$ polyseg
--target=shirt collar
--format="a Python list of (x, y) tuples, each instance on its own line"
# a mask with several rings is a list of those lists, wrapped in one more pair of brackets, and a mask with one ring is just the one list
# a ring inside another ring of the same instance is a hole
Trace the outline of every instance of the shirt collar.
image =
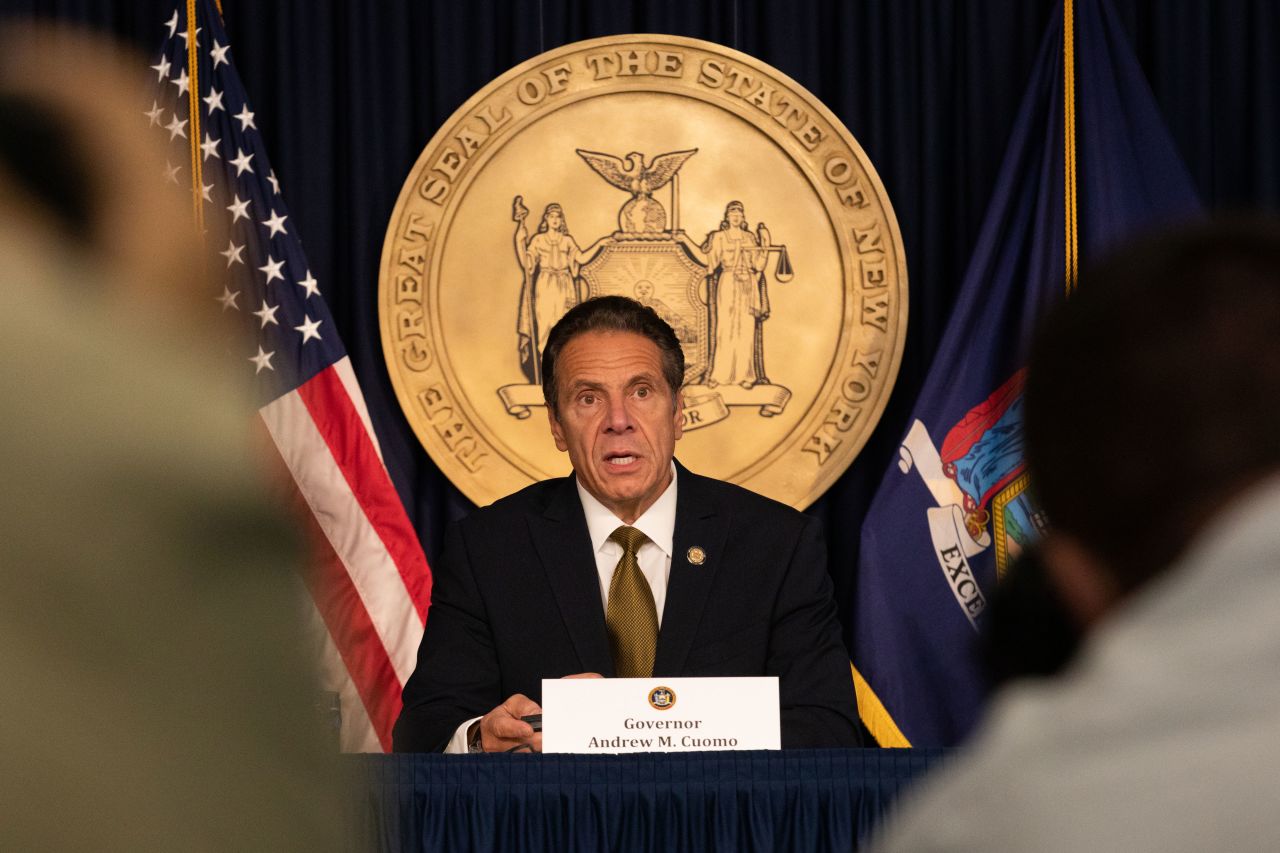
[[(642, 532), (670, 558), (672, 552), (676, 515), (677, 493), (677, 471), (673, 460), (671, 464), (672, 478), (668, 486), (652, 505), (631, 525)], [(598, 553), (608, 543), (608, 538), (623, 522), (598, 500), (586, 490), (580, 481), (575, 481), (579, 497), (583, 508), (594, 553)]]

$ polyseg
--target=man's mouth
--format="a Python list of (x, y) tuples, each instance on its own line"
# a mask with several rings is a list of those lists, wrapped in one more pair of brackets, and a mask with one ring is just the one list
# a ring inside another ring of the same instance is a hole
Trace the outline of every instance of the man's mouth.
[(633, 455), (617, 454), (610, 454), (605, 457), (606, 462), (610, 467), (623, 468), (632, 465), (638, 461), (638, 457)]

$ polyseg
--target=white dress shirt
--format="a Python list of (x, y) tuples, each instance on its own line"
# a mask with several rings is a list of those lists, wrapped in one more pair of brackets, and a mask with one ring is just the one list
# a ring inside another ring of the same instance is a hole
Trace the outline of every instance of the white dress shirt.
[[(641, 571), (649, 583), (654, 600), (659, 627), (662, 621), (667, 585), (670, 571), (676, 513), (676, 476), (673, 463), (672, 479), (668, 487), (649, 508), (631, 526), (641, 531), (649, 539), (638, 550), (637, 557)], [(584, 511), (600, 583), (602, 606), (607, 613), (608, 592), (613, 573), (623, 553), (623, 546), (607, 538), (619, 527), (626, 524), (586, 490), (579, 480), (577, 488)]]
[[(671, 482), (653, 504), (631, 525), (645, 534), (648, 539), (638, 550), (637, 557), (641, 571), (649, 583), (654, 600), (658, 622), (661, 627), (672, 556), (677, 498), (677, 475), (673, 461)], [(599, 579), (602, 607), (607, 612), (609, 586), (615, 568), (623, 553), (622, 546), (608, 538), (618, 527), (626, 524), (586, 490), (580, 481), (576, 481), (577, 489), (584, 512)], [(480, 717), (462, 722), (444, 751), (449, 754), (468, 753), (468, 730)]]

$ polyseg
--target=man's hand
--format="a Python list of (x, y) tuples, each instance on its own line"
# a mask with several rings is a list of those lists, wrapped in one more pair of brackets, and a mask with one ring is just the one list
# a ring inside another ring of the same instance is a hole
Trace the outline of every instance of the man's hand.
[[(542, 733), (533, 731), (533, 726), (519, 718), (527, 715), (542, 714), (541, 706), (522, 694), (516, 694), (479, 720), (481, 746), (484, 752), (506, 752), (522, 746), (528, 746), (530, 751), (540, 753), (542, 749)], [(601, 674), (592, 672), (563, 676), (568, 679), (603, 678)]]
[(533, 752), (542, 752), (542, 732), (535, 732), (530, 724), (521, 720), (522, 716), (541, 713), (542, 709), (537, 703), (522, 694), (515, 694), (482, 718), (479, 723), (481, 746), (484, 752), (506, 752), (525, 745)]

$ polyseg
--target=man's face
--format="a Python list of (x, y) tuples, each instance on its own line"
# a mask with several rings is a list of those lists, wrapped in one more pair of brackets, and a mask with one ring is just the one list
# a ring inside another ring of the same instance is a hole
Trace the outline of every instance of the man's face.
[(648, 509), (670, 483), (675, 440), (682, 436), (683, 397), (678, 393), (674, 397), (663, 376), (660, 350), (651, 340), (631, 332), (587, 332), (571, 339), (558, 356), (556, 370), (558, 414), (549, 411), (550, 425), (558, 450), (567, 451), (581, 485), (625, 522), (631, 523)]

